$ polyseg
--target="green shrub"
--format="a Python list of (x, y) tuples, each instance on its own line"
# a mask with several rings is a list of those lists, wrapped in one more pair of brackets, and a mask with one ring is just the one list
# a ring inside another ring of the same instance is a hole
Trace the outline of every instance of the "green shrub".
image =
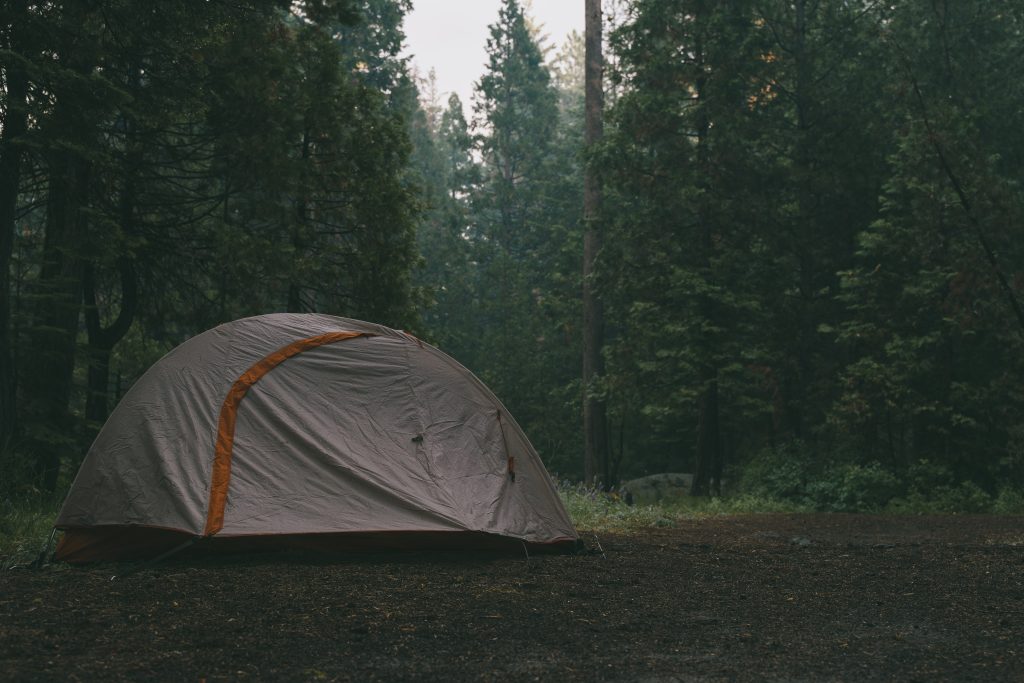
[(994, 502), (991, 496), (973, 482), (968, 481), (953, 485), (940, 485), (926, 492), (915, 488), (904, 498), (892, 501), (887, 509), (892, 512), (929, 513), (973, 513), (994, 512)]
[[(969, 513), (994, 512), (1006, 514), (1017, 512), (1024, 513), (1024, 492), (1013, 486), (1004, 487), (995, 497), (973, 481), (958, 481), (948, 466), (925, 459), (919, 460), (900, 473), (877, 462), (862, 464), (831, 464), (826, 460), (817, 460), (799, 441), (784, 447), (763, 451), (743, 468), (739, 477), (741, 493), (758, 502), (756, 507), (763, 509), (773, 507), (766, 502), (774, 500), (779, 508), (806, 509), (834, 512), (868, 512)], [(737, 512), (737, 502), (725, 502), (726, 506)]]
[(868, 512), (880, 510), (901, 491), (900, 483), (896, 476), (876, 462), (865, 465), (845, 465), (830, 469), (819, 479), (810, 483), (807, 487), (807, 498), (816, 509), (824, 511), (845, 512)]
[(906, 473), (906, 483), (909, 491), (915, 491), (927, 496), (929, 492), (945, 487), (951, 487), (955, 482), (952, 471), (946, 466), (923, 459), (911, 464)]
[(740, 491), (758, 498), (777, 500), (787, 500), (801, 503), (805, 497), (808, 474), (814, 470), (813, 456), (802, 442), (795, 441), (778, 448), (771, 448), (760, 451), (743, 469), (740, 477), (739, 486)]
[(923, 459), (909, 466), (906, 475), (906, 495), (891, 502), (887, 509), (896, 512), (929, 513), (976, 513), (993, 512), (1006, 513), (1016, 509), (1022, 509), (1022, 502), (1016, 489), (1005, 488), (996, 499), (973, 481), (957, 482), (952, 470), (941, 464)]
[(1024, 491), (1009, 487), (1001, 489), (992, 503), (991, 511), (998, 514), (1024, 514)]
[(777, 501), (800, 509), (813, 509), (824, 511), (866, 512), (879, 510), (903, 491), (902, 483), (896, 475), (878, 463), (832, 465), (818, 458), (801, 442), (796, 441), (781, 447), (762, 451), (744, 467), (740, 479), (740, 490), (757, 499)]

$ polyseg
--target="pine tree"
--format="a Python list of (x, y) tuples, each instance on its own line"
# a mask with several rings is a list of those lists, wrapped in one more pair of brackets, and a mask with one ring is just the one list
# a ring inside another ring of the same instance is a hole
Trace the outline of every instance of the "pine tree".
[(446, 166), (447, 190), (446, 210), (428, 227), (429, 243), (424, 243), (427, 271), (439, 280), (435, 306), (424, 314), (446, 340), (446, 348), (484, 379), (496, 391), (555, 467), (577, 469), (579, 433), (571, 427), (578, 419), (578, 329), (578, 274), (580, 195), (578, 121), (573, 130), (560, 128), (558, 97), (542, 55), (518, 1), (505, 1), (487, 42), (488, 64), (476, 91), (473, 143), (481, 163), (473, 164), (458, 103), (450, 102), (437, 139)]
[(430, 338), (456, 358), (468, 359), (475, 343), (472, 313), (474, 304), (473, 275), (468, 234), (471, 218), (470, 199), (479, 182), (479, 169), (472, 156), (473, 140), (458, 95), (452, 93), (438, 118), (436, 130), (429, 130), (427, 116), (423, 116), (420, 134), (415, 137), (421, 186), (425, 189), (426, 206), (418, 229), (418, 242), (423, 261), (416, 274), (416, 282), (427, 292), (428, 302), (421, 314), (424, 327)]
[(759, 88), (750, 101), (762, 132), (756, 148), (756, 177), (751, 179), (752, 205), (762, 209), (757, 221), (774, 261), (764, 283), (766, 309), (772, 311), (771, 325), (766, 331), (768, 351), (765, 368), (779, 395), (773, 410), (773, 441), (799, 440), (819, 452), (833, 449), (818, 443), (826, 409), (835, 395), (835, 374), (840, 361), (829, 337), (818, 330), (842, 320), (843, 312), (835, 299), (840, 287), (837, 273), (849, 267), (854, 255), (854, 236), (877, 217), (877, 199), (885, 174), (884, 159), (891, 149), (877, 69), (881, 62), (874, 15), (854, 3), (797, 1), (758, 3), (755, 18), (762, 64), (757, 75)]
[(648, 467), (656, 470), (679, 469), (679, 458), (695, 469), (694, 494), (706, 494), (720, 485), (728, 426), (744, 419), (756, 396), (748, 370), (759, 349), (749, 332), (756, 326), (757, 294), (750, 276), (759, 270), (760, 240), (742, 197), (746, 161), (755, 127), (749, 101), (759, 60), (752, 13), (746, 3), (669, 2), (651, 0), (635, 3), (633, 18), (613, 35), (622, 94), (610, 112), (611, 133), (602, 155), (609, 183), (610, 236), (601, 267), (607, 290), (616, 292), (611, 304), (609, 391), (613, 420), (631, 425)]
[[(132, 378), (145, 368), (132, 358), (150, 358), (182, 338), (237, 315), (283, 309), (324, 310), (403, 326), (414, 319), (410, 268), (415, 258), (414, 227), (415, 196), (406, 171), (410, 149), (402, 98), (408, 78), (397, 52), (404, 2), (369, 2), (377, 22), (373, 36), (357, 44), (340, 45), (335, 29), (357, 19), (358, 2), (327, 0), (295, 3), (290, 14), (270, 0), (245, 6), (211, 4), (198, 11), (187, 3), (166, 2), (155, 9), (117, 2), (15, 7), (27, 21), (5, 25), (4, 39), (28, 77), (22, 94), (17, 73), (7, 70), (4, 91), (3, 190), (16, 197), (14, 224), (4, 223), (4, 275), (11, 277), (8, 245), (19, 252), (17, 286), (32, 293), (15, 301), (22, 310), (17, 387), (23, 438), (15, 447), (34, 458), (38, 482), (53, 490), (63, 460), (74, 460), (88, 433), (81, 417), (98, 425), (109, 407), (111, 376)], [(5, 280), (0, 354), (10, 357), (10, 280)], [(76, 365), (80, 358), (88, 364), (86, 393), (76, 383)], [(79, 326), (84, 314), (86, 354), (79, 354)]]
[[(582, 276), (583, 344), (582, 365), (584, 450), (584, 480), (587, 485), (593, 485), (599, 465), (603, 465), (602, 477), (605, 487), (612, 485), (608, 445), (606, 400), (595, 387), (605, 372), (604, 353), (604, 302), (596, 290), (596, 263), (601, 249), (604, 231), (602, 226), (601, 205), (603, 197), (602, 182), (597, 163), (591, 163), (585, 168), (583, 202), (584, 238)], [(604, 101), (603, 76), (603, 33), (601, 5), (600, 0), (588, 0), (586, 4), (585, 71), (585, 139), (588, 149), (594, 149), (600, 142), (603, 135)]]
[(477, 148), (483, 160), (481, 186), (474, 198), (474, 225), (470, 234), (478, 267), (479, 328), (481, 332), (478, 367), (501, 396), (513, 405), (527, 402), (535, 357), (535, 346), (543, 335), (537, 324), (536, 312), (546, 294), (541, 278), (544, 268), (547, 227), (543, 222), (546, 175), (557, 118), (557, 99), (539, 49), (530, 34), (518, 0), (505, 0), (487, 42), (488, 66), (477, 87), (474, 124), (477, 131)]
[[(24, 138), (29, 128), (29, 115), (28, 106), (29, 82), (24, 65), (16, 59), (8, 59), (4, 65), (4, 84), (0, 106), (2, 112), (3, 128), (0, 134), (0, 452), (9, 448), (17, 432), (16, 381), (11, 323), (12, 316), (11, 273), (18, 200), (24, 180)], [(12, 55), (26, 55), (27, 32), (32, 28), (26, 0), (18, 0), (5, 6), (0, 15), (0, 25), (3, 29), (0, 46)]]
[(831, 416), (840, 433), (861, 451), (876, 453), (898, 473), (923, 460), (944, 468), (957, 480), (971, 479), (991, 489), (1007, 481), (1020, 483), (1024, 470), (1017, 456), (1022, 435), (1016, 427), (1024, 404), (1016, 379), (1021, 371), (1022, 322), (1018, 317), (1023, 252), (1011, 226), (1021, 224), (1020, 159), (1024, 158), (1024, 139), (1011, 122), (1023, 95), (1018, 82), (1001, 78), (999, 70), (1024, 68), (1020, 52), (1021, 16), (1004, 3), (969, 2), (943, 5), (912, 1), (883, 14), (893, 130), (897, 132), (897, 146), (890, 159), (880, 218), (858, 235), (858, 264), (844, 273), (842, 299), (850, 314), (838, 337), (853, 359), (843, 371), (843, 392)]

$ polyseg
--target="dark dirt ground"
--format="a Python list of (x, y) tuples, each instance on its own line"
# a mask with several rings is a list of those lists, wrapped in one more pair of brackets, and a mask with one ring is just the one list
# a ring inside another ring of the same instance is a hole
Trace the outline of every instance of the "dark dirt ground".
[(353, 557), (246, 556), (212, 560), (180, 558), (110, 581), (125, 565), (14, 570), (0, 573), (0, 680), (360, 680), (834, 681), (1024, 681), (1024, 517), (957, 516), (753, 515), (694, 520), (679, 528), (600, 536), (604, 554), (496, 558), (447, 554)]

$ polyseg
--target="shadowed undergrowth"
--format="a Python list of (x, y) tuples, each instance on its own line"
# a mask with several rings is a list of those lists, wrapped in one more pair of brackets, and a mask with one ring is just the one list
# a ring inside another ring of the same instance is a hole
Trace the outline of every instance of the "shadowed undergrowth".
[[(814, 504), (749, 493), (717, 497), (684, 497), (668, 502), (628, 505), (617, 492), (608, 493), (563, 481), (559, 486), (559, 493), (576, 527), (581, 531), (624, 532), (649, 528), (671, 528), (684, 521), (723, 515), (766, 513), (793, 513), (823, 511)], [(48, 496), (34, 490), (6, 493), (0, 500), (0, 568), (5, 569), (31, 562), (45, 543), (63, 499), (63, 494)], [(873, 511), (894, 514), (922, 514), (970, 512), (985, 512), (999, 514), (1024, 514), (1024, 496), (1014, 491), (1006, 490), (981, 509), (973, 505), (965, 505), (957, 497), (949, 496), (928, 498), (917, 496), (895, 499)]]
[(661, 527), (672, 527), (683, 521), (723, 515), (770, 513), (856, 512), (902, 515), (979, 513), (996, 514), (1024, 514), (1024, 494), (1012, 488), (1005, 488), (995, 495), (988, 495), (965, 486), (935, 489), (929, 496), (912, 489), (908, 495), (890, 498), (882, 503), (864, 504), (863, 499), (870, 499), (870, 491), (853, 497), (857, 505), (828, 505), (811, 498), (787, 498), (747, 492), (717, 497), (681, 497), (652, 504), (629, 505), (617, 492), (605, 492), (575, 484), (561, 483), (559, 493), (576, 527), (586, 531), (625, 531)]
[(806, 506), (747, 494), (728, 497), (698, 498), (685, 498), (668, 503), (628, 505), (617, 493), (606, 493), (577, 486), (570, 487), (562, 486), (559, 492), (575, 525), (579, 530), (594, 531), (627, 531), (645, 528), (672, 527), (681, 521), (719, 515), (758, 513), (777, 513), (808, 512), (813, 511)]
[(0, 500), (0, 569), (7, 569), (30, 562), (35, 559), (49, 536), (62, 500), (48, 496), (38, 495), (33, 496), (25, 495), (18, 497), (6, 497)]

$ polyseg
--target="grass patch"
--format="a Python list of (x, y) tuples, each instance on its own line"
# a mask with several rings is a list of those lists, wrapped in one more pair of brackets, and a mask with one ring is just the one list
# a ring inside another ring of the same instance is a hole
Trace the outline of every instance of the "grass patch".
[(61, 463), (61, 474), (54, 492), (45, 492), (33, 472), (33, 459), (28, 455), (11, 448), (0, 448), (0, 470), (5, 476), (0, 477), (0, 571), (28, 564), (35, 560), (49, 537), (55, 521), (78, 467), (78, 462), (68, 458)]
[(685, 521), (719, 515), (763, 513), (778, 513), (809, 512), (814, 510), (804, 505), (747, 494), (727, 497), (704, 497), (686, 498), (671, 502), (646, 505), (628, 505), (616, 495), (587, 489), (577, 486), (563, 486), (560, 490), (561, 497), (576, 528), (586, 531), (621, 532), (649, 528), (672, 528)]
[(931, 497), (915, 496), (890, 500), (887, 505), (861, 509), (823, 509), (807, 499), (801, 502), (748, 493), (717, 497), (687, 497), (675, 501), (644, 505), (628, 505), (616, 494), (586, 489), (580, 485), (561, 484), (559, 493), (576, 528), (582, 531), (605, 532), (622, 532), (653, 528), (672, 528), (683, 522), (720, 515), (772, 513), (861, 512), (896, 515), (917, 514), (949, 514), (982, 513), (1001, 515), (1024, 515), (1024, 494), (1015, 489), (1003, 489), (996, 497), (983, 496), (975, 487), (964, 486), (948, 491), (936, 491)]
[(6, 569), (31, 562), (35, 559), (49, 535), (60, 506), (60, 501), (46, 496), (0, 499), (0, 569)]

